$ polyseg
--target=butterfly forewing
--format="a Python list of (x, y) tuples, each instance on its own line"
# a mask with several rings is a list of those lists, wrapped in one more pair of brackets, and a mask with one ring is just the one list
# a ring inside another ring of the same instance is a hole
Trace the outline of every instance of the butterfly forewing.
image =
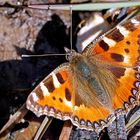
[(135, 66), (139, 63), (140, 47), (140, 15), (139, 15), (134, 18), (128, 21), (122, 25), (119, 25), (115, 28), (109, 33), (104, 36), (94, 45), (93, 47), (92, 42), (89, 46), (84, 52), (87, 56), (91, 56), (91, 57), (96, 55), (97, 57), (103, 61), (107, 61), (115, 65), (130, 67)]
[(73, 81), (69, 80), (72, 76), (72, 74), (69, 68), (69, 65), (67, 64), (63, 64), (46, 77), (32, 92), (29, 96), (27, 102), (27, 108), (31, 110), (38, 116), (45, 114), (49, 116), (53, 116), (60, 119), (64, 120), (69, 119), (69, 116), (71, 116), (73, 112), (74, 101), (75, 99), (74, 94), (74, 90), (72, 90), (72, 82)]

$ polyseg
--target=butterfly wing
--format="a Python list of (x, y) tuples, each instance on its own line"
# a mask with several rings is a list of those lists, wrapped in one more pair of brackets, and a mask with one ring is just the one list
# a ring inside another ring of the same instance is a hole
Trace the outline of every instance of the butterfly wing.
[[(117, 81), (118, 84), (113, 85), (115, 90), (114, 94), (110, 93), (108, 93), (112, 100), (112, 105), (114, 109), (115, 110), (123, 107), (124, 106), (126, 110), (134, 105), (138, 102), (139, 93), (140, 77), (140, 73), (138, 69), (139, 68), (140, 60), (140, 15), (139, 15), (134, 18), (121, 25), (118, 26), (110, 32), (104, 36), (95, 44), (90, 44), (90, 45), (83, 53), (83, 55), (87, 56), (89, 59), (89, 61), (95, 59), (96, 57), (98, 64), (101, 68), (103, 67), (110, 72), (108, 73), (113, 74), (114, 78), (112, 82)], [(107, 89), (109, 85), (105, 84), (104, 83), (106, 89)], [(106, 78), (106, 83), (111, 79), (107, 78)], [(110, 65), (105, 65), (105, 63)], [(102, 73), (99, 74), (102, 76)]]
[(122, 25), (119, 25), (110, 32), (104, 36), (99, 40), (96, 41), (98, 41), (95, 45), (95, 46), (91, 43), (83, 53), (84, 54), (90, 57), (95, 56), (99, 57), (102, 61), (107, 61), (115, 65), (121, 66), (132, 67), (137, 66), (139, 62), (140, 48), (140, 15), (139, 15), (134, 18), (128, 21)]
[(67, 64), (64, 64), (59, 67), (51, 73), (34, 89), (29, 96), (27, 100), (27, 108), (34, 112), (37, 116), (44, 115), (52, 116), (60, 119), (65, 120), (69, 119), (73, 112), (73, 108), (74, 104), (75, 96), (74, 92), (71, 87), (72, 87), (72, 82), (70, 79), (71, 75), (72, 76), (71, 72), (69, 68), (69, 64), (65, 63)]

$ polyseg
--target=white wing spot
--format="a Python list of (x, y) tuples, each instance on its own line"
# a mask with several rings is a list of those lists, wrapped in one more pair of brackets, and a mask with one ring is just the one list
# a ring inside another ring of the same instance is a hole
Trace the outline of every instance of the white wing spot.
[(119, 25), (118, 24), (117, 29), (119, 29), (120, 33), (125, 37), (127, 37), (130, 32), (124, 27)]
[(116, 44), (117, 43), (113, 40), (106, 37), (103, 37), (104, 42), (107, 43), (110, 47), (114, 47)]
[(40, 87), (42, 91), (44, 96), (49, 96), (50, 94), (47, 88), (42, 81), (40, 84)]
[(38, 97), (35, 92), (31, 92), (33, 93), (31, 94), (33, 99), (33, 101), (36, 101), (34, 102), (38, 101), (39, 98)]
[(64, 101), (65, 105), (69, 106), (71, 109), (73, 107), (72, 103), (69, 101), (68, 101), (65, 99)]
[(124, 55), (124, 63), (129, 63), (129, 56), (128, 55)]
[(125, 74), (126, 76), (130, 75), (130, 74), (132, 70), (131, 68), (126, 68)]
[(55, 87), (55, 88), (59, 88), (61, 84), (59, 82), (55, 74), (53, 73), (52, 72), (53, 83)]

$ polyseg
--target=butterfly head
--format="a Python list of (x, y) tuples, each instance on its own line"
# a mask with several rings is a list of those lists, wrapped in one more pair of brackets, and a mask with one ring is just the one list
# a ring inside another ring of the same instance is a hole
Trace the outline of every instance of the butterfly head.
[(74, 50), (73, 49), (69, 49), (65, 47), (64, 50), (65, 48), (66, 54), (66, 58), (69, 62), (73, 60), (73, 58), (74, 58), (80, 54), (78, 53)]

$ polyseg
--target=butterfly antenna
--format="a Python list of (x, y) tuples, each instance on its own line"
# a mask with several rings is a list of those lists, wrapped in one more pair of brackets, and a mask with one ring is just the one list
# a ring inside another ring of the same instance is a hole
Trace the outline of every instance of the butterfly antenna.
[(72, 29), (73, 25), (72, 20), (72, 5), (70, 5), (70, 21), (71, 25), (70, 30), (70, 47), (72, 52), (72, 43), (73, 45), (72, 32), (73, 32)]
[(52, 53), (54, 54), (47, 54), (35, 55), (28, 55), (24, 54), (20, 56), (23, 58), (24, 58), (27, 57), (25, 58), (32, 57), (41, 57), (54, 56), (63, 56), (67, 54), (58, 54)]

